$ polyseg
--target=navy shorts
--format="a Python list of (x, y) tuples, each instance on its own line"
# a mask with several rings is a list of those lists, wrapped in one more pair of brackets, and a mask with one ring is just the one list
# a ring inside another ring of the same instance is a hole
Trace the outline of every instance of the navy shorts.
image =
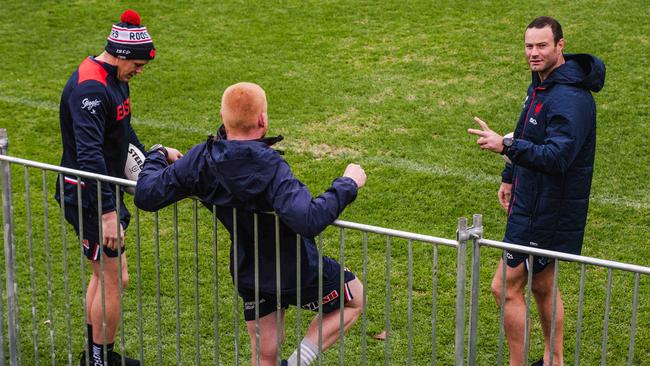
[[(339, 310), (341, 298), (343, 298), (345, 304), (353, 299), (348, 283), (356, 278), (354, 274), (346, 268), (344, 270), (344, 283), (342, 297), (340, 291), (340, 264), (336, 261), (330, 258), (323, 256), (323, 286), (322, 295), (323, 313), (329, 313)], [(312, 283), (306, 284), (301, 290), (301, 307), (306, 310), (315, 311), (319, 311), (319, 285), (318, 276), (314, 276)], [(254, 289), (249, 289), (239, 288), (239, 293), (243, 300), (244, 304), (244, 317), (246, 321), (250, 321), (255, 320), (255, 293)], [(259, 299), (259, 317), (261, 318), (276, 311), (277, 309), (277, 298), (275, 293), (272, 294), (260, 292)], [(297, 306), (297, 293), (288, 293), (281, 296), (280, 303), (282, 309), (286, 309), (291, 305)]]
[[(98, 261), (100, 248), (99, 241), (99, 223), (96, 209), (91, 209), (83, 208), (83, 233), (82, 244), (84, 253), (87, 258), (92, 261)], [(78, 237), (79, 235), (79, 223), (78, 206), (65, 205), (65, 215), (66, 221), (70, 223), (74, 228)], [(122, 206), (120, 210), (120, 221), (125, 231), (130, 221), (130, 215), (126, 207)], [(103, 245), (103, 252), (109, 257), (118, 257), (118, 251), (115, 251)], [(126, 247), (122, 246), (121, 252), (124, 253)]]

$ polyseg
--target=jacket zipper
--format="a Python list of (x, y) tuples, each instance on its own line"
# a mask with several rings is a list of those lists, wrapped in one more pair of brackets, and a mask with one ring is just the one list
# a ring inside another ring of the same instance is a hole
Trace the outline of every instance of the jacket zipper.
[(531, 109), (534, 104), (536, 96), (536, 92), (539, 90), (544, 90), (546, 89), (542, 87), (538, 87), (534, 89), (531, 101), (528, 108), (525, 119), (524, 126), (520, 135), (519, 138), (523, 138), (526, 126), (527, 126), (529, 119), (529, 114)]

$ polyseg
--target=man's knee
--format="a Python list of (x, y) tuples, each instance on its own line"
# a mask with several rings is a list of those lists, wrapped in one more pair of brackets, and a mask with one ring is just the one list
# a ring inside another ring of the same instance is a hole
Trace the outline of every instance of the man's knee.
[(491, 291), (498, 305), (499, 303), (500, 305), (503, 294), (504, 289), (503, 284), (503, 280), (500, 276), (496, 276), (492, 279), (491, 286)]
[(361, 282), (358, 278), (356, 278), (348, 283), (352, 296), (352, 300), (348, 301), (345, 305), (347, 311), (349, 311), (357, 317), (360, 315), (363, 309), (363, 286)]

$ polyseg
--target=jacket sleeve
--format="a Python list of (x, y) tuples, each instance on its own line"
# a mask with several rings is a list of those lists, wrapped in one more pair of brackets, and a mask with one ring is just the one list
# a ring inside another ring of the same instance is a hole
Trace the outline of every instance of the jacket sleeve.
[(129, 123), (128, 127), (129, 133), (129, 142), (133, 145), (137, 147), (144, 155), (145, 152), (145, 147), (139, 139), (135, 131), (130, 123)]
[[(71, 112), (73, 129), (75, 138), (77, 159), (80, 170), (105, 175), (107, 171), (103, 151), (105, 126), (107, 118), (110, 112), (109, 99), (105, 89), (90, 82), (78, 86), (68, 99), (68, 106)], [(102, 188), (102, 212), (106, 213), (115, 210), (115, 197), (108, 183), (103, 183)], [(86, 188), (94, 200), (97, 196), (97, 183), (93, 180), (88, 180)]]
[(156, 211), (191, 195), (198, 181), (198, 175), (200, 162), (197, 158), (197, 149), (192, 149), (180, 159), (168, 166), (165, 157), (156, 150), (147, 154), (142, 170), (139, 175), (134, 196), (134, 202), (137, 207), (146, 211)]
[(294, 176), (286, 162), (282, 160), (272, 181), (267, 188), (266, 193), (267, 199), (281, 219), (286, 224), (294, 231), (304, 237), (313, 238), (321, 232), (329, 225), (335, 221), (347, 205), (351, 203), (356, 197), (358, 189), (356, 183), (349, 177), (340, 177), (335, 179), (329, 189), (317, 197), (312, 197), (307, 187)]
[(562, 174), (567, 171), (575, 159), (594, 126), (594, 112), (586, 100), (579, 98), (573, 98), (569, 100), (562, 100), (564, 108), (550, 109), (548, 116), (548, 123), (545, 131), (546, 135), (542, 144), (535, 144), (531, 141), (520, 139), (515, 139), (512, 147), (508, 150), (507, 155), (514, 163), (532, 169), (538, 170), (548, 174)]
[(502, 178), (502, 183), (506, 183), (511, 184), (513, 181), (513, 175), (512, 177), (513, 172), (512, 165), (508, 163), (506, 163), (504, 168), (501, 174)]

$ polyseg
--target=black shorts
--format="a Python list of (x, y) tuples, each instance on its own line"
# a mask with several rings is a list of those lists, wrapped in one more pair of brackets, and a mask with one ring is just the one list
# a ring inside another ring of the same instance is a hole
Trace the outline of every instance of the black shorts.
[[(84, 253), (87, 258), (92, 261), (99, 260), (100, 241), (99, 234), (99, 222), (96, 209), (91, 209), (83, 208), (83, 233), (82, 244)], [(79, 223), (78, 206), (65, 205), (65, 215), (66, 221), (70, 223), (74, 228), (78, 237), (79, 235)], [(125, 231), (130, 221), (130, 214), (124, 205), (120, 210), (120, 222)], [(103, 245), (103, 252), (109, 257), (118, 257), (118, 251), (115, 251)], [(123, 254), (127, 247), (122, 245), (121, 251)]]
[[(529, 255), (525, 253), (506, 251), (507, 265), (512, 268), (519, 266), (523, 261), (525, 264), (525, 268), (528, 272), (530, 268)], [(547, 257), (533, 256), (533, 274), (536, 274), (542, 271), (550, 264), (552, 260)]]
[[(344, 274), (343, 297), (340, 293), (340, 264), (336, 261), (330, 258), (323, 256), (323, 286), (322, 295), (323, 313), (330, 313), (339, 309), (342, 296), (345, 304), (353, 299), (348, 283), (356, 278), (354, 274), (345, 267)], [(312, 283), (306, 284), (301, 290), (301, 307), (306, 310), (315, 311), (319, 311), (319, 285), (318, 276), (314, 276)], [(255, 320), (255, 289), (239, 288), (239, 293), (243, 300), (244, 304), (244, 316), (246, 321), (250, 321)], [(277, 309), (277, 297), (275, 293), (272, 294), (260, 292), (259, 299), (259, 317), (261, 318), (276, 311)], [(297, 293), (287, 293), (281, 295), (280, 302), (282, 309), (286, 309), (291, 305), (297, 306)]]

